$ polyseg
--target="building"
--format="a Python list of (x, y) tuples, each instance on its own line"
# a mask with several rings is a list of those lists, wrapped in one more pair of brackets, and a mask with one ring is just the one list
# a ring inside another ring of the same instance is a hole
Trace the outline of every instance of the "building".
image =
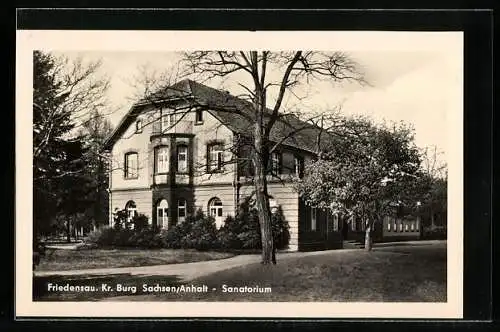
[[(105, 147), (110, 152), (112, 163), (109, 182), (110, 190), (110, 212), (125, 208), (132, 214), (139, 212), (148, 216), (151, 223), (160, 227), (167, 228), (184, 220), (186, 216), (200, 209), (215, 217), (217, 227), (221, 226), (228, 215), (234, 215), (240, 202), (253, 192), (252, 177), (253, 168), (249, 161), (250, 149), (248, 134), (252, 127), (252, 115), (248, 102), (224, 91), (218, 90), (190, 80), (183, 80), (133, 105), (107, 141)], [(318, 128), (308, 125), (291, 115), (282, 118), (274, 126), (269, 136), (273, 142), (283, 142), (270, 156), (271, 175), (267, 179), (271, 207), (280, 206), (290, 227), (289, 250), (311, 250), (340, 248), (342, 243), (339, 218), (327, 212), (306, 206), (294, 190), (292, 184), (293, 178), (301, 175), (305, 161), (315, 156)]]

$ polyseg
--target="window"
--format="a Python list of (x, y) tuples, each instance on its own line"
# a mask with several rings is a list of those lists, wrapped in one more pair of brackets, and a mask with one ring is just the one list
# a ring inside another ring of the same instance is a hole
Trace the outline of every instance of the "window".
[(208, 205), (209, 215), (213, 217), (215, 221), (217, 228), (221, 227), (224, 221), (223, 212), (223, 205), (220, 199), (216, 197), (215, 197), (210, 200)]
[(161, 130), (162, 132), (166, 131), (169, 127), (169, 118), (167, 114), (163, 114), (161, 120)]
[(356, 231), (357, 230), (356, 228), (357, 224), (355, 216), (352, 216), (351, 219), (351, 227), (352, 231)]
[(399, 231), (402, 232), (403, 230), (403, 223), (401, 220), (399, 226), (400, 224), (400, 228)]
[(280, 164), (281, 159), (279, 153), (273, 152), (271, 155), (271, 172), (276, 175), (281, 173)]
[(177, 172), (182, 173), (186, 173), (188, 170), (188, 166), (187, 162), (188, 156), (187, 157), (188, 151), (188, 150), (187, 146), (183, 145), (179, 145), (177, 148)]
[(198, 124), (202, 123), (203, 121), (203, 111), (201, 110), (196, 110), (195, 117), (195, 123)]
[(125, 154), (124, 177), (127, 179), (136, 178), (138, 177), (138, 154), (135, 152), (132, 152)]
[(298, 156), (295, 156), (294, 159), (295, 171), (295, 175), (300, 178), (303, 176), (303, 166), (304, 162), (302, 158)]
[(311, 229), (312, 231), (316, 231), (317, 225), (317, 209), (315, 208), (311, 208)]
[(133, 201), (128, 201), (125, 206), (125, 209), (127, 213), (127, 221), (130, 222), (131, 222), (134, 217), (136, 216), (137, 212), (136, 203)]
[(167, 228), (168, 226), (168, 202), (164, 199), (162, 199), (157, 206), (157, 226), (160, 228)]
[(405, 223), (405, 232), (408, 231), (409, 228), (408, 223)]
[(215, 172), (222, 171), (223, 169), (223, 145), (221, 144), (213, 144), (208, 146), (207, 160), (208, 172)]
[(161, 147), (156, 147), (155, 152), (155, 173), (167, 173), (169, 168), (168, 159), (168, 147), (166, 146), (159, 146)]
[(411, 225), (411, 230), (413, 233), (414, 229), (414, 222), (412, 222)]
[(137, 120), (136, 123), (136, 133), (142, 133), (142, 122), (141, 120)]
[(390, 219), (387, 224), (387, 230), (390, 231), (391, 231), (391, 224)]
[(178, 201), (178, 221), (182, 222), (185, 220), (186, 214), (186, 200), (182, 199)]
[(338, 214), (334, 214), (333, 217), (333, 231), (338, 231), (339, 229), (339, 218)]
[(163, 132), (167, 130), (171, 129), (171, 127), (175, 125), (176, 121), (175, 113), (171, 113), (167, 114), (168, 113), (164, 113), (162, 114), (161, 123), (161, 131)]

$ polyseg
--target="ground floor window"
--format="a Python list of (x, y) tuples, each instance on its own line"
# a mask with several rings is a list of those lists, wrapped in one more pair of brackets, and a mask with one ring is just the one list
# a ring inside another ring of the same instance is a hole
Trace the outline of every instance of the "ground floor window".
[(315, 208), (311, 208), (311, 231), (316, 231), (317, 227), (317, 209)]
[(137, 212), (136, 203), (133, 201), (128, 201), (126, 204), (125, 209), (127, 212), (127, 222), (131, 222), (134, 217), (136, 216)]
[(178, 202), (178, 221), (181, 222), (185, 221), (186, 213), (186, 200), (184, 199), (180, 199)]
[(220, 228), (224, 222), (223, 218), (223, 205), (220, 199), (216, 197), (214, 197), (209, 201), (209, 205), (208, 207), (209, 211), (209, 215), (213, 217), (215, 221), (217, 228)]
[(163, 199), (158, 203), (157, 208), (157, 226), (160, 228), (167, 228), (168, 226), (168, 202), (164, 199)]

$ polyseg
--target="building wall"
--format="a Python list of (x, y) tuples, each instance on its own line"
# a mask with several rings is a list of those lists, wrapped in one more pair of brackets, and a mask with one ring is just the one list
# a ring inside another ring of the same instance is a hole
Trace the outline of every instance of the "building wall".
[[(151, 137), (154, 133), (155, 127), (159, 122), (162, 109), (146, 110), (135, 119), (142, 122), (143, 126), (140, 133), (136, 133), (136, 122), (132, 123), (117, 141), (111, 150), (112, 162), (111, 182), (110, 186), (112, 190), (119, 189), (141, 188), (152, 184), (154, 157), (154, 147), (158, 144), (150, 144)], [(207, 151), (206, 144), (217, 141), (224, 143), (225, 147), (224, 161), (231, 161), (230, 147), (232, 146), (233, 136), (232, 132), (208, 112), (203, 110), (203, 123), (197, 124), (195, 120), (195, 112), (177, 114), (175, 119), (176, 123), (172, 128), (167, 131), (167, 135), (172, 134), (189, 134), (194, 135), (193, 142), (193, 169), (194, 173), (193, 184), (220, 183), (231, 183), (233, 179), (234, 164), (229, 162), (224, 167), (224, 173), (207, 174), (206, 169)], [(138, 177), (134, 179), (124, 179), (124, 170), (125, 152), (138, 152)], [(171, 110), (164, 108), (163, 112), (171, 112)], [(169, 139), (161, 139), (163, 141), (168, 143)]]
[[(298, 230), (299, 218), (298, 203), (299, 201), (298, 194), (289, 183), (284, 184), (280, 183), (272, 182), (268, 184), (268, 192), (272, 197), (273, 200), (282, 208), (285, 219), (288, 223), (289, 227), (290, 239), (288, 249), (292, 251), (298, 250)], [(254, 189), (252, 185), (243, 185), (240, 190), (240, 202), (245, 197), (250, 195)]]
[(206, 185), (199, 185), (194, 188), (194, 205), (196, 210), (201, 208), (204, 213), (208, 214), (208, 206), (211, 199), (218, 198), (222, 201), (224, 220), (228, 215), (235, 216), (234, 198), (234, 188), (230, 182), (225, 184), (221, 183), (220, 184)]
[(411, 219), (411, 220), (399, 218), (391, 216), (386, 216), (383, 221), (383, 239), (387, 241), (403, 238), (406, 239), (416, 239), (420, 238), (420, 222), (418, 218)]

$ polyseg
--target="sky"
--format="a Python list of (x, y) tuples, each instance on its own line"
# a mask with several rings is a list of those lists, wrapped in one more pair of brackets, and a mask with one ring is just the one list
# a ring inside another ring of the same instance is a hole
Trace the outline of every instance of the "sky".
[[(362, 86), (356, 83), (333, 84), (329, 81), (316, 81), (303, 85), (298, 91), (298, 95), (307, 97), (300, 101), (291, 95), (285, 100), (285, 107), (293, 106), (305, 110), (325, 110), (332, 109), (341, 105), (343, 113), (368, 115), (377, 121), (402, 121), (414, 125), (416, 142), (419, 147), (436, 146), (441, 153), (440, 159), (445, 160), (448, 147), (446, 130), (442, 129), (448, 115), (457, 104), (457, 92), (461, 87), (461, 72), (456, 70), (461, 66), (461, 58), (445, 49), (427, 50), (365, 50), (348, 52), (351, 58), (357, 61), (370, 85)], [(115, 127), (132, 104), (137, 90), (134, 84), (143, 67), (159, 72), (173, 72), (179, 59), (179, 54), (174, 52), (112, 51), (67, 51), (57, 53), (72, 58), (81, 57), (85, 61), (102, 60), (100, 73), (107, 75), (111, 81), (108, 97), (114, 111), (108, 118)], [(234, 94), (243, 93), (237, 83), (245, 81), (245, 76), (238, 75), (223, 82), (215, 80), (204, 83), (215, 88), (222, 88)], [(273, 79), (273, 72), (269, 79)]]

